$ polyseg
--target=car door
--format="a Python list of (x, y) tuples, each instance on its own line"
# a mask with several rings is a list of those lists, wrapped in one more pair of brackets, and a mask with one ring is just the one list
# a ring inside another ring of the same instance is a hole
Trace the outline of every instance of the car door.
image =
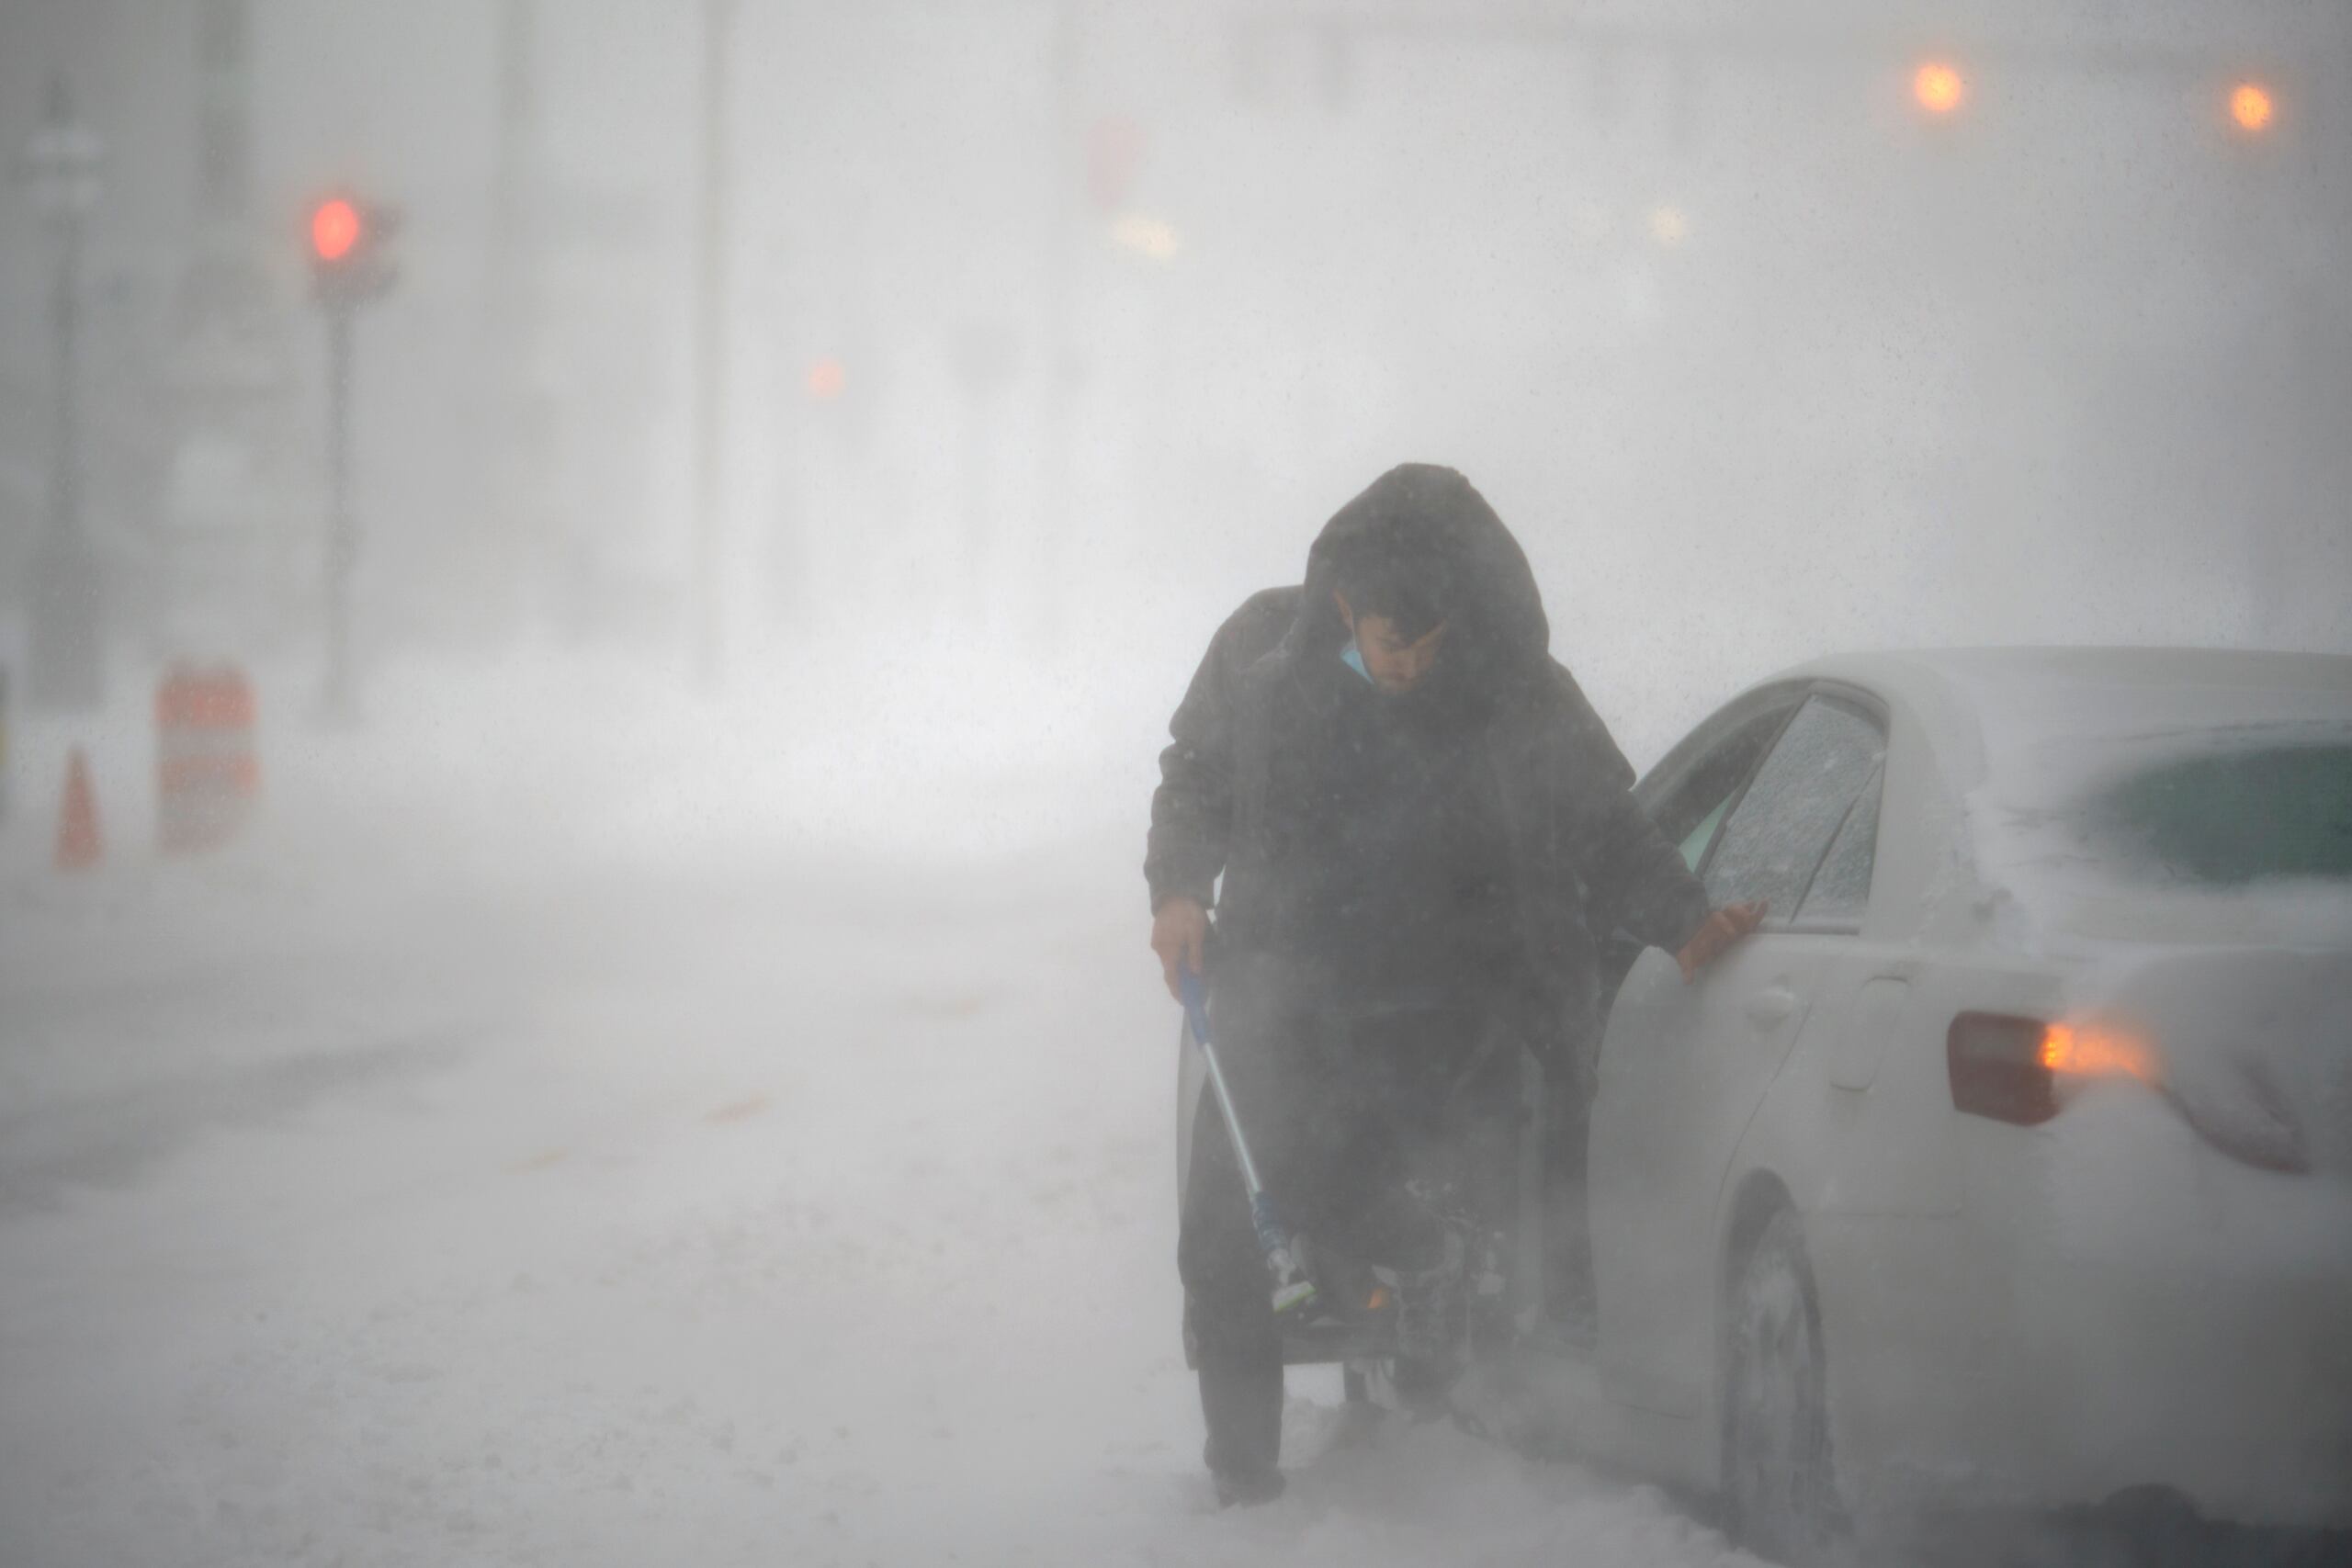
[(1614, 1398), (1667, 1416), (1695, 1416), (1711, 1366), (1715, 1202), (1741, 1135), (1800, 1032), (1819, 986), (1828, 947), (1797, 917), (1816, 871), (1865, 792), (1875, 790), (1885, 749), (1883, 719), (1848, 695), (1815, 690), (1783, 727), (1761, 761), (1732, 796), (1698, 863), (1713, 905), (1764, 898), (1771, 905), (1762, 928), (1688, 985), (1669, 953), (1645, 952), (1626, 977), (1604, 1033), (1590, 1137), (1590, 1186), (1602, 1379)]

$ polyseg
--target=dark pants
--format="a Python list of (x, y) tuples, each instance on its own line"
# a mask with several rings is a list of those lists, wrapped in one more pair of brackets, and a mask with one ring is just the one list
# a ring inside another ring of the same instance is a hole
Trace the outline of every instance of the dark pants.
[[(1353, 1018), (1315, 1002), (1318, 989), (1269, 965), (1241, 962), (1220, 966), (1214, 1003), (1219, 1055), (1258, 1168), (1285, 1223), (1309, 1242), (1358, 1261), (1420, 1270), (1443, 1262), (1444, 1223), (1407, 1184), (1446, 1188), (1476, 1213), (1498, 1213), (1500, 1160), (1489, 1157), (1504, 1127), (1498, 1086), (1516, 1079), (1517, 1064), (1476, 1008), (1419, 1009)], [(1210, 1470), (1227, 1474), (1272, 1469), (1279, 1458), (1283, 1372), (1280, 1332), (1271, 1306), (1271, 1280), (1251, 1225), (1248, 1201), (1223, 1119), (1206, 1091), (1193, 1123), (1192, 1167), (1180, 1224), (1179, 1266), (1186, 1291), (1187, 1326), (1197, 1355)]]
[(1544, 1298), (1546, 1314), (1577, 1337), (1589, 1341), (1597, 1325), (1597, 1304), (1590, 1244), (1588, 1174), (1590, 1122), (1596, 1083), (1590, 1061), (1578, 1058), (1547, 1074), (1544, 1088), (1544, 1165), (1546, 1274)]

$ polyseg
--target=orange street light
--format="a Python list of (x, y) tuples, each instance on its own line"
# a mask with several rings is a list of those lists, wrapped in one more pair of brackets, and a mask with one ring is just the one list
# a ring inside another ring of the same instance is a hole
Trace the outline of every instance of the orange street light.
[(1915, 98), (1921, 107), (1932, 116), (1946, 116), (1958, 109), (1966, 98), (1967, 84), (1958, 68), (1947, 61), (1931, 60), (1921, 63), (1915, 73), (1912, 85)]
[(807, 378), (807, 386), (809, 396), (817, 401), (831, 401), (839, 398), (846, 387), (846, 369), (838, 358), (828, 356), (818, 360), (809, 367)]
[(2229, 103), (2232, 118), (2240, 130), (2248, 135), (2259, 135), (2268, 129), (2275, 116), (2276, 107), (2271, 92), (2260, 83), (2247, 81), (2238, 85), (2231, 94)]

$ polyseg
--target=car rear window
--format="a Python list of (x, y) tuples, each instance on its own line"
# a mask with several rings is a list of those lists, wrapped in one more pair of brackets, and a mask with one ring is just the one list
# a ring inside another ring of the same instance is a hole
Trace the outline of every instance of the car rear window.
[(2182, 758), (2131, 773), (2090, 795), (2080, 817), (2090, 849), (2114, 872), (2134, 881), (2225, 888), (2277, 878), (2352, 881), (2352, 744), (2249, 747)]

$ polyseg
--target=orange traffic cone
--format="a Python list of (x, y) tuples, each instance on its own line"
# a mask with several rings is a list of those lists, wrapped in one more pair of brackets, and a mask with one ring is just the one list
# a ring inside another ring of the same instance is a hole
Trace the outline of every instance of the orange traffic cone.
[(101, 857), (101, 844), (94, 794), (85, 756), (80, 747), (74, 747), (70, 755), (54, 863), (59, 871), (78, 871), (96, 866)]

